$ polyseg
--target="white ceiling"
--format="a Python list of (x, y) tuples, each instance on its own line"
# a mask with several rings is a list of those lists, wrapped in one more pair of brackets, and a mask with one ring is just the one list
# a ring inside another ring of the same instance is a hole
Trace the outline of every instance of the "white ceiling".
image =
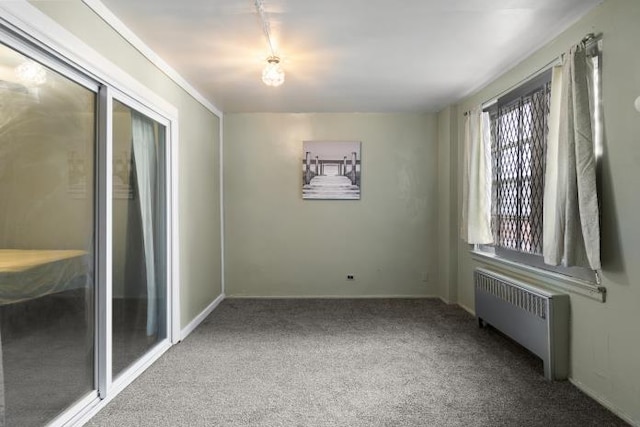
[(269, 50), (252, 0), (101, 0), (133, 32), (203, 95), (225, 112), (434, 112), (470, 94), (498, 76), (547, 42), (602, 0), (263, 0), (276, 48), (286, 74), (285, 85), (275, 88), (265, 86), (260, 78)]

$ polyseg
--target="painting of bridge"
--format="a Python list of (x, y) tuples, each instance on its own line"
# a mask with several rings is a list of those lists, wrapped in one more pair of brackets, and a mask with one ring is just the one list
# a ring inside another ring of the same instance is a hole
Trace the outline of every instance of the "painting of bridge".
[(351, 141), (303, 141), (302, 173), (302, 193), (303, 199), (331, 199), (354, 200), (360, 199), (361, 161), (360, 151), (362, 143)]

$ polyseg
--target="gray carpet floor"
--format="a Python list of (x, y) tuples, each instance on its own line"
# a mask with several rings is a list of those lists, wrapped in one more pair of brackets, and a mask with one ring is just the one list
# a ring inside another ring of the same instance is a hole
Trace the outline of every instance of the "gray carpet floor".
[(173, 347), (89, 422), (89, 426), (543, 426), (621, 426), (626, 424), (568, 382), (549, 382), (544, 379), (542, 362), (492, 328), (479, 329), (472, 316), (461, 309), (432, 299), (354, 300), (239, 300), (227, 299), (185, 341)]

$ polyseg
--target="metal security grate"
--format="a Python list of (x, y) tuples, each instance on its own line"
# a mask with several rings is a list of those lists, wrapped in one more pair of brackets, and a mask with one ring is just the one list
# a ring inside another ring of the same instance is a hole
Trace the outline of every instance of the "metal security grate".
[(508, 282), (492, 276), (484, 274), (479, 270), (474, 271), (475, 287), (515, 306), (520, 308), (545, 320), (547, 316), (547, 309), (548, 299), (516, 286)]
[(493, 185), (493, 228), (497, 246), (526, 253), (542, 254), (542, 233), (545, 156), (548, 127), (547, 121), (549, 109), (550, 93), (550, 81), (546, 80), (534, 89), (503, 104), (498, 106), (491, 116), (492, 133)]

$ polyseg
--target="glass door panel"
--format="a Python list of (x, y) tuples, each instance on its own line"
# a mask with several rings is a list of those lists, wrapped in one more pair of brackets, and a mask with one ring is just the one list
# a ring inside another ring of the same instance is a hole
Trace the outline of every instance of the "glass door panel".
[(96, 106), (96, 93), (5, 46), (0, 45), (0, 209), (0, 425), (25, 427), (43, 425), (94, 389), (94, 339), (94, 270)]
[(167, 338), (166, 246), (165, 157), (165, 127), (155, 121), (118, 101), (113, 100), (113, 183), (112, 218), (113, 224), (112, 283), (112, 370), (114, 379), (158, 343)]

